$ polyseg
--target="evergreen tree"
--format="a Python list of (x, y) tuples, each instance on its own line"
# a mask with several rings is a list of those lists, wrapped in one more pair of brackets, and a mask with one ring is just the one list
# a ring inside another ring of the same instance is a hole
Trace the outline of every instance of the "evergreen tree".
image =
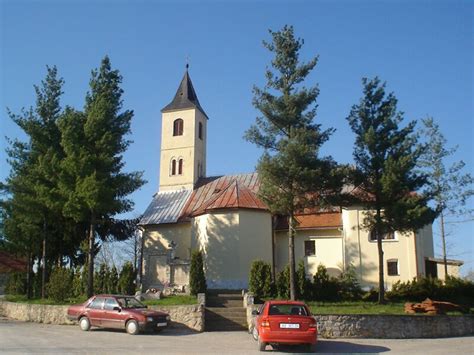
[(116, 269), (115, 265), (111, 268), (110, 273), (108, 280), (108, 286), (107, 288), (109, 293), (114, 294), (116, 294), (118, 291), (118, 278), (119, 280), (117, 268)]
[(135, 282), (136, 274), (134, 270), (133, 266), (131, 262), (126, 262), (123, 266), (122, 270), (121, 270), (118, 282), (118, 289), (121, 294), (128, 295), (133, 295), (135, 292)]
[(122, 78), (117, 70), (112, 70), (109, 58), (105, 57), (102, 61), (99, 69), (92, 72), (92, 77), (90, 81), (90, 91), (87, 95), (84, 113), (69, 109), (64, 116), (60, 123), (62, 142), (66, 155), (63, 163), (64, 173), (62, 181), (63, 192), (66, 197), (64, 213), (77, 221), (87, 221), (88, 259), (88, 280), (87, 295), (91, 296), (93, 292), (94, 256), (97, 252), (95, 245), (99, 225), (106, 229), (102, 235), (108, 235), (107, 229), (115, 224), (111, 221), (114, 215), (130, 211), (133, 206), (132, 201), (126, 197), (144, 184), (141, 172), (126, 173), (122, 171), (124, 164), (122, 155), (131, 142), (125, 139), (126, 135), (130, 133), (130, 126), (133, 112), (128, 110), (121, 112), (123, 91), (120, 87)]
[(413, 133), (416, 122), (411, 122), (402, 128), (403, 114), (397, 111), (397, 100), (393, 93), (386, 95), (385, 90), (385, 84), (377, 78), (370, 80), (363, 78), (364, 95), (359, 104), (353, 106), (347, 119), (356, 137), (354, 152), (354, 158), (356, 165), (355, 182), (361, 202), (368, 210), (375, 212), (366, 214), (362, 225), (365, 229), (375, 232), (377, 239), (379, 270), (379, 303), (384, 303), (384, 265), (382, 241), (386, 233), (403, 232), (416, 230), (432, 222), (435, 214), (427, 205), (429, 196), (423, 194), (419, 191), (428, 183), (426, 177), (416, 172), (416, 165), (422, 151), (417, 145), (417, 136)]
[(257, 169), (261, 183), (259, 196), (268, 206), (272, 213), (288, 216), (290, 298), (296, 298), (294, 240), (296, 225), (295, 214), (306, 207), (327, 203), (327, 197), (337, 195), (340, 191), (342, 179), (331, 157), (319, 157), (319, 149), (327, 141), (334, 130), (332, 129), (322, 130), (319, 124), (314, 123), (317, 107), (316, 102), (319, 92), (318, 86), (307, 88), (301, 85), (317, 63), (317, 58), (313, 58), (307, 63), (300, 63), (299, 53), (304, 41), (294, 37), (293, 27), (285, 25), (281, 31), (274, 32), (270, 30), (273, 43), (263, 42), (264, 46), (275, 55), (271, 63), (273, 70), (267, 69), (265, 74), (267, 81), (264, 89), (254, 87), (254, 95), (253, 104), (263, 115), (257, 118), (256, 124), (247, 131), (245, 138), (265, 150), (257, 165)]
[(301, 299), (305, 300), (309, 300), (311, 297), (311, 282), (307, 279), (305, 265), (303, 260), (299, 260), (301, 261), (298, 264), (298, 268), (296, 273), (298, 297)]
[(272, 281), (271, 268), (270, 264), (265, 262), (261, 260), (256, 260), (252, 262), (250, 271), (249, 280), (249, 290), (254, 296), (256, 300), (261, 300), (267, 297), (272, 297), (274, 292), (273, 282)]
[[(14, 244), (23, 239), (25, 243), (30, 245), (25, 254), (30, 265), (33, 258), (31, 247), (32, 240), (41, 240), (41, 260), (45, 266), (48, 259), (60, 260), (65, 251), (61, 247), (63, 240), (64, 223), (61, 212), (62, 208), (58, 187), (59, 163), (63, 155), (61, 149), (57, 122), (61, 112), (60, 99), (62, 92), (63, 79), (58, 78), (56, 67), (47, 67), (47, 76), (40, 86), (35, 86), (36, 96), (36, 106), (27, 111), (23, 110), (21, 114), (15, 114), (9, 111), (10, 118), (26, 133), (28, 140), (24, 143), (17, 141), (11, 142), (10, 147), (7, 151), (12, 172), (7, 180), (7, 187), (11, 197), (7, 204), (6, 208), (10, 213), (7, 218), (6, 234), (11, 236), (10, 241)], [(46, 272), (49, 267), (42, 267), (42, 297), (45, 297)], [(32, 272), (29, 265), (28, 281)], [(47, 254), (47, 244), (51, 250)]]
[(446, 243), (446, 220), (453, 222), (468, 222), (473, 220), (473, 209), (466, 208), (467, 200), (474, 195), (474, 191), (473, 187), (474, 179), (471, 174), (462, 172), (466, 164), (461, 160), (450, 165), (445, 160), (456, 153), (458, 147), (446, 148), (446, 139), (440, 130), (439, 125), (434, 122), (433, 118), (429, 117), (422, 121), (424, 126), (422, 130), (425, 140), (425, 148), (419, 162), (419, 165), (427, 175), (430, 187), (430, 192), (433, 196), (435, 205), (435, 209), (439, 216), (439, 221), (441, 236), (444, 267), (445, 275), (448, 277)]
[(277, 292), (278, 296), (279, 297), (283, 299), (288, 299), (290, 298), (289, 277), (289, 265), (285, 265), (287, 266), (281, 271), (277, 274), (276, 285)]
[(203, 258), (201, 251), (196, 250), (192, 252), (191, 258), (189, 282), (190, 290), (191, 295), (196, 295), (199, 293), (205, 293), (207, 289), (206, 278), (205, 278)]

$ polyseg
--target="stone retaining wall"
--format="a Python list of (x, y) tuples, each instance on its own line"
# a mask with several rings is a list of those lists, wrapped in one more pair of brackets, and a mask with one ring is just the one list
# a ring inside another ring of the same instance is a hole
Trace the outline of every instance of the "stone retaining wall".
[[(474, 335), (474, 315), (461, 315), (457, 316), (439, 315), (314, 315), (317, 321), (318, 333), (321, 338), (385, 338), (389, 339), (404, 338), (425, 338), (454, 337), (470, 335)], [(254, 299), (244, 296), (244, 304), (247, 308), (247, 322), (251, 331), (255, 316), (252, 315), (252, 311), (258, 309), (259, 305), (252, 304)]]
[(474, 335), (474, 316), (470, 315), (455, 316), (441, 315), (434, 315), (430, 316), (426, 315), (347, 315), (315, 315), (318, 326), (318, 332), (321, 337), (326, 338), (340, 337), (347, 338), (426, 338), (455, 337), (469, 335)]
[[(9, 302), (0, 300), (0, 314), (8, 318), (24, 321), (51, 324), (57, 324), (61, 325), (70, 324), (75, 324), (75, 322), (68, 320), (66, 315), (68, 306), (45, 305)], [(204, 305), (194, 305), (166, 306), (149, 306), (149, 308), (165, 312), (171, 315), (171, 327), (176, 328), (184, 328), (200, 332), (204, 331)]]

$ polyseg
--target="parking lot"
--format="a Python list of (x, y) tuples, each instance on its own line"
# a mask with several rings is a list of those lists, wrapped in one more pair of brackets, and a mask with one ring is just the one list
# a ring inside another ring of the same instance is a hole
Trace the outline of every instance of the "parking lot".
[[(258, 353), (256, 342), (246, 332), (215, 332), (193, 333), (168, 329), (159, 334), (147, 334), (131, 336), (124, 332), (95, 329), (89, 332), (81, 332), (77, 326), (62, 326), (22, 322), (0, 319), (0, 352), (5, 353), (98, 353), (102, 354), (131, 353), (160, 353), (164, 354), (177, 353), (185, 354), (206, 353), (218, 354), (222, 353), (247, 354)], [(391, 340), (377, 339), (321, 339), (317, 348), (317, 353), (383, 353), (387, 352), (398, 353), (424, 353), (435, 354), (472, 353), (474, 349), (474, 337), (465, 337), (461, 338)], [(289, 347), (274, 349), (267, 347), (268, 352), (304, 352), (303, 348), (295, 347)]]

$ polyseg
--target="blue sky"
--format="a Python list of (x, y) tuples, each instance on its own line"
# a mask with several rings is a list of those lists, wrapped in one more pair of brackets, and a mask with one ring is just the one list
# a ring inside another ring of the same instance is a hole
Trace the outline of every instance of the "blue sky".
[[(183, 74), (187, 56), (190, 60), (190, 74), (202, 106), (210, 118), (208, 129), (208, 176), (252, 171), (261, 152), (241, 138), (258, 114), (251, 104), (253, 85), (264, 86), (264, 70), (270, 59), (269, 53), (262, 47), (262, 39), (269, 39), (268, 28), (276, 30), (287, 24), (294, 25), (296, 34), (306, 41), (301, 53), (304, 60), (319, 54), (319, 64), (308, 78), (307, 85), (318, 83), (321, 90), (317, 120), (324, 126), (338, 129), (322, 151), (342, 163), (351, 163), (354, 138), (345, 119), (352, 105), (358, 102), (362, 92), (361, 78), (378, 75), (387, 82), (388, 90), (395, 92), (407, 120), (418, 119), (431, 115), (437, 120), (451, 145), (460, 145), (456, 159), (464, 159), (469, 172), (473, 172), (473, 49), (474, 7), (471, 1), (191, 1), (44, 1), (0, 0), (0, 129), (1, 133), (0, 180), (9, 174), (4, 151), (6, 145), (4, 137), (24, 137), (5, 114), (8, 106), (14, 113), (35, 103), (33, 86), (44, 78), (46, 65), (56, 65), (65, 81), (63, 103), (80, 109), (83, 105), (91, 72), (106, 53), (123, 76), (124, 107), (135, 111), (131, 138), (134, 142), (125, 156), (127, 170), (144, 170), (148, 184), (132, 196), (136, 204), (134, 216), (144, 211), (158, 185), (161, 108), (171, 101)], [(450, 240), (451, 257), (466, 260), (465, 272), (474, 266), (473, 223), (458, 226)], [(435, 249), (439, 251), (439, 240), (435, 238)]]

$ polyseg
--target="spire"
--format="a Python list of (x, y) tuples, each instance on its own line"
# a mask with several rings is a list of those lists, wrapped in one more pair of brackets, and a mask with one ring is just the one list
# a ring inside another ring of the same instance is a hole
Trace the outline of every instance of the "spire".
[(198, 108), (208, 119), (208, 117), (202, 108), (200, 104), (195, 91), (191, 80), (188, 71), (189, 65), (187, 62), (185, 73), (176, 93), (171, 103), (164, 107), (160, 112), (166, 112), (184, 109), (193, 108)]

